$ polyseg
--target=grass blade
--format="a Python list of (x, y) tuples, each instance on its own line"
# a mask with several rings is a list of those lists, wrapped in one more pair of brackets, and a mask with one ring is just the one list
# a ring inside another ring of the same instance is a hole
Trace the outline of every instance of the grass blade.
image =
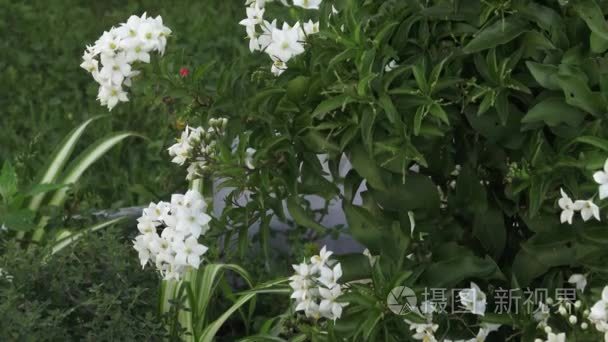
[[(75, 183), (92, 164), (104, 155), (107, 151), (126, 138), (133, 136), (139, 136), (135, 133), (131, 132), (121, 132), (103, 138), (98, 140), (79, 155), (77, 159), (72, 162), (60, 179), (59, 184), (70, 184)], [(48, 204), (59, 207), (64, 203), (67, 193), (67, 188), (63, 188), (56, 191)], [(33, 236), (33, 241), (40, 241), (44, 233), (44, 229), (48, 221), (48, 217), (43, 217), (40, 222)]]
[[(58, 147), (54, 152), (52, 158), (50, 158), (49, 163), (43, 170), (44, 170), (39, 179), (38, 184), (42, 184), (53, 183), (57, 178), (73, 151), (78, 141), (89, 124), (95, 120), (104, 116), (97, 116), (87, 120), (70, 132), (58, 146)], [(47, 192), (42, 192), (35, 195), (31, 200), (28, 206), (30, 210), (34, 211), (38, 210), (46, 193)]]
[(52, 246), (51, 255), (53, 255), (75, 242), (79, 239), (85, 234), (91, 232), (95, 232), (113, 225), (125, 220), (125, 217), (120, 217), (115, 219), (114, 219), (97, 224), (84, 229), (77, 232), (68, 232), (67, 235), (63, 234)]

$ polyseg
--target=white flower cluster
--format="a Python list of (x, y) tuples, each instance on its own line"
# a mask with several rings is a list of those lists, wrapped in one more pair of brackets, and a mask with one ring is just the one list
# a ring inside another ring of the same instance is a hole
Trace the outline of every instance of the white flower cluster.
[(335, 321), (341, 317), (343, 308), (347, 303), (338, 302), (337, 299), (342, 293), (342, 289), (338, 281), (342, 274), (342, 269), (340, 263), (330, 261), (329, 259), (333, 252), (329, 251), (324, 246), (319, 254), (310, 258), (310, 263), (304, 262), (298, 265), (292, 265), (296, 273), (290, 278), (290, 285), (293, 290), (291, 297), (296, 300), (296, 311), (303, 311), (307, 317), (318, 319), (322, 317)]
[(112, 27), (109, 31), (105, 31), (92, 47), (88, 45), (83, 55), (81, 67), (91, 73), (95, 81), (100, 85), (97, 97), (101, 104), (105, 106), (110, 110), (119, 102), (127, 102), (128, 98), (123, 86), (130, 87), (132, 78), (140, 73), (132, 67), (135, 62), (150, 63), (150, 53), (156, 51), (162, 55), (165, 50), (167, 38), (171, 33), (170, 29), (164, 25), (160, 15), (155, 18), (149, 17), (145, 13), (140, 17), (133, 15), (124, 23), (117, 27)]
[[(268, 54), (272, 61), (271, 72), (277, 76), (283, 73), (287, 68), (287, 62), (292, 58), (304, 52), (304, 43), (308, 36), (319, 32), (319, 23), (311, 20), (304, 23), (296, 22), (292, 27), (287, 23), (283, 23), (282, 27), (277, 27), (277, 19), (270, 21), (264, 20), (265, 4), (271, 0), (247, 0), (246, 4), (248, 6), (246, 10), (247, 18), (241, 20), (239, 24), (245, 26), (248, 38), (250, 39), (249, 46), (251, 52), (258, 51), (262, 51)], [(322, 0), (294, 0), (292, 4), (307, 9), (318, 9)], [(288, 7), (288, 3), (284, 0), (280, 1)]]
[(594, 325), (597, 331), (603, 333), (605, 341), (608, 341), (608, 285), (602, 291), (600, 300), (595, 303), (591, 308), (588, 318), (590, 322)]
[[(405, 321), (413, 332), (412, 338), (416, 340), (421, 340), (427, 342), (438, 342), (435, 334), (439, 328), (439, 325), (433, 322), (433, 315), (437, 310), (435, 303), (429, 301), (425, 301), (420, 304), (420, 308), (413, 311), (426, 321), (425, 323), (418, 323), (405, 319)], [(460, 302), (466, 310), (474, 314), (484, 316), (486, 309), (486, 295), (475, 283), (471, 282), (471, 287), (460, 291), (459, 294)], [(449, 339), (443, 339), (444, 342), (481, 342), (485, 341), (489, 334), (499, 329), (501, 325), (484, 322), (480, 322), (480, 327), (476, 336), (472, 338), (468, 339), (453, 340)]]
[(140, 233), (134, 241), (134, 247), (138, 253), (142, 268), (149, 262), (154, 264), (165, 280), (173, 279), (179, 280), (189, 267), (198, 268), (201, 262), (201, 256), (209, 249), (198, 242), (198, 238), (209, 230), (208, 222), (212, 219), (206, 213), (207, 205), (200, 193), (194, 190), (190, 190), (184, 194), (173, 194), (170, 203), (165, 202), (151, 203), (148, 208), (144, 209), (137, 226)]
[(567, 222), (571, 225), (575, 212), (580, 212), (582, 217), (583, 221), (587, 221), (593, 217), (599, 221), (600, 220), (599, 207), (591, 200), (578, 200), (574, 201), (560, 188), (561, 197), (558, 201), (558, 205), (562, 210), (560, 217), (560, 222), (563, 223)]
[[(599, 208), (591, 199), (587, 200), (578, 200), (574, 201), (560, 188), (561, 196), (563, 196), (559, 199), (558, 204), (562, 211), (560, 218), (561, 223), (567, 222), (571, 225), (575, 213), (580, 211), (582, 219), (586, 222), (593, 217), (599, 221), (600, 221), (600, 215)], [(594, 173), (593, 178), (596, 183), (599, 184), (598, 191), (600, 201), (608, 197), (608, 159), (606, 159), (603, 169)]]
[(186, 179), (191, 180), (201, 177), (208, 169), (209, 165), (215, 154), (216, 146), (216, 141), (223, 136), (227, 123), (227, 118), (221, 118), (215, 119), (213, 118), (208, 121), (209, 127), (206, 131), (203, 127), (192, 128), (187, 126), (175, 144), (168, 148), (169, 156), (173, 157), (172, 162), (183, 166), (187, 161), (189, 164), (187, 170), (188, 173)]
[[(602, 291), (600, 300), (595, 303), (591, 308), (591, 310), (585, 309), (583, 301), (577, 300), (573, 302), (563, 298), (558, 298), (555, 300), (551, 298), (546, 298), (545, 303), (539, 303), (539, 308), (534, 314), (534, 319), (539, 322), (537, 327), (542, 330), (542, 334), (546, 334), (546, 338), (536, 338), (533, 342), (565, 342), (567, 336), (565, 332), (556, 332), (549, 324), (549, 320), (558, 321), (560, 318), (573, 329), (580, 328), (580, 331), (587, 331), (591, 324), (604, 337), (604, 341), (608, 342), (608, 285)], [(583, 292), (587, 284), (586, 276), (582, 274), (572, 274), (568, 280), (568, 283), (575, 285), (577, 289)], [(563, 324), (558, 325), (563, 329)], [(550, 310), (552, 306), (555, 310)], [(602, 340), (600, 338), (594, 340)]]

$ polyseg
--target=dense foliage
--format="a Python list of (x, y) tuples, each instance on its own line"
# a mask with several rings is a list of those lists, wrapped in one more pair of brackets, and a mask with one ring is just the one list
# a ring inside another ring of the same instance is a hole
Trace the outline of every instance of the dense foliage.
[[(171, 31), (165, 56), (142, 66), (143, 74), (129, 91), (129, 102), (117, 104), (105, 132), (128, 128), (150, 138), (121, 146), (102, 160), (102, 169), (71, 188), (73, 206), (151, 204), (138, 220), (137, 250), (142, 266), (151, 263), (163, 274), (157, 320), (150, 320), (150, 309), (131, 291), (124, 300), (139, 303), (122, 314), (139, 315), (128, 336), (144, 338), (160, 329), (172, 339), (210, 341), (217, 335), (229, 340), (250, 335), (245, 341), (440, 340), (508, 340), (588, 341), (601, 339), (608, 330), (606, 198), (608, 194), (608, 142), (605, 119), (608, 108), (608, 70), (605, 54), (608, 49), (608, 3), (599, 0), (543, 1), (294, 0), (286, 1), (256, 1), (165, 6), (150, 3), (129, 10), (160, 14)], [(34, 63), (8, 62), (3, 70), (7, 129), (0, 155), (16, 162), (22, 179), (34, 179), (38, 159), (51, 148), (30, 143), (18, 134), (25, 128), (41, 136), (66, 122), (80, 123), (87, 112), (104, 112), (95, 102), (97, 84), (75, 67), (85, 44), (128, 16), (111, 5), (75, 6), (65, 13), (51, 5), (46, 21), (34, 14), (38, 4), (0, 3), (40, 30), (57, 18), (96, 16), (104, 19), (63, 36), (51, 47), (75, 52), (63, 61), (39, 59), (39, 38), (32, 27), (6, 43)], [(339, 256), (308, 242), (351, 234), (367, 251)], [(106, 330), (94, 324), (72, 331), (76, 338), (105, 337)], [(403, 287), (410, 289), (422, 305), (402, 313)], [(58, 71), (56, 83), (28, 74), (32, 67)], [(430, 290), (443, 290), (443, 298), (422, 302)], [(24, 282), (18, 266), (6, 264), (6, 270), (16, 269), (13, 284)], [(324, 220), (335, 207), (343, 222)], [(44, 267), (70, 262), (55, 255)], [(31, 255), (13, 246), (5, 255)], [(15, 306), (9, 305), (1, 313), (14, 317)], [(498, 300), (507, 290), (508, 310)], [(523, 301), (543, 289), (546, 296)], [(41, 313), (44, 319), (55, 320), (58, 315)], [(69, 119), (58, 120), (58, 107)], [(126, 264), (137, 263), (134, 251)], [(112, 264), (123, 272), (131, 266)], [(114, 282), (116, 294), (126, 289)], [(50, 228), (66, 228), (52, 220)], [(170, 168), (170, 159), (184, 168)], [(75, 312), (69, 322), (87, 313)], [(109, 304), (102, 293), (99, 306)], [(23, 297), (35, 292), (25, 287)], [(205, 18), (191, 17), (199, 10)]]

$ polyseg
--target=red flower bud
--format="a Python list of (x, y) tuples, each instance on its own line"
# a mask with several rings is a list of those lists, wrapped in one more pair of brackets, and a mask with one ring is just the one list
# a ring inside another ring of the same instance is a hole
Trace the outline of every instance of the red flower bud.
[(180, 68), (179, 72), (180, 76), (184, 78), (188, 76), (190, 72), (191, 71), (187, 68), (185, 67), (181, 67), (183, 68)]

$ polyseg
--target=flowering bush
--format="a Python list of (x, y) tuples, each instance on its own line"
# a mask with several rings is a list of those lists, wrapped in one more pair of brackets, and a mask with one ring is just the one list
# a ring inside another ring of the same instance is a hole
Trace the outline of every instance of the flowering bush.
[[(602, 131), (608, 101), (604, 94), (604, 55), (608, 33), (602, 7), (591, 0), (567, 2), (475, 2), (465, 5), (440, 1), (368, 1), (362, 4), (354, 1), (247, 1), (244, 21), (250, 52), (263, 51), (274, 64), (253, 74), (254, 95), (243, 104), (232, 105), (229, 120), (208, 121), (209, 128), (186, 129), (178, 143), (168, 150), (177, 164), (189, 163), (188, 179), (204, 178), (221, 184), (228, 204), (217, 217), (227, 240), (238, 233), (240, 255), (247, 247), (246, 239), (253, 231), (268, 259), (273, 218), (300, 227), (300, 237), (349, 234), (367, 249), (366, 254), (334, 255), (325, 248), (307, 262), (295, 266), (287, 289), (294, 300), (294, 315), (271, 324), (273, 328), (264, 331), (275, 337), (305, 336), (324, 340), (370, 340), (479, 341), (517, 336), (523, 340), (600, 339), (606, 331), (605, 299), (598, 292), (608, 281), (604, 271), (606, 228), (602, 225), (606, 183), (608, 142)], [(344, 216), (347, 228), (323, 219), (331, 209)], [(201, 110), (201, 118), (215, 117), (213, 113)], [(222, 103), (221, 92), (213, 100)], [(297, 329), (287, 328), (295, 320)]]
[[(173, 163), (186, 167), (191, 189), (184, 195), (173, 195), (170, 203), (152, 203), (137, 221), (140, 234), (133, 242), (143, 266), (153, 263), (162, 276), (161, 314), (172, 303), (186, 340), (209, 341), (222, 332), (249, 340), (380, 341), (451, 341), (520, 340), (525, 341), (608, 340), (608, 299), (606, 205), (608, 194), (608, 136), (604, 133), (608, 99), (607, 93), (608, 7), (594, 0), (548, 1), (451, 1), (247, 0), (244, 25), (249, 52), (264, 52), (273, 64), (255, 55), (244, 56), (261, 64), (238, 75), (215, 74), (211, 64), (177, 70), (166, 86), (192, 99), (179, 110), (183, 133), (174, 145), (165, 144)], [(163, 51), (168, 30), (156, 19), (132, 17), (134, 22), (153, 23), (154, 47), (137, 51), (129, 44), (130, 22), (101, 38), (85, 57), (84, 67), (96, 71), (95, 52), (103, 66), (97, 75), (104, 87), (119, 87), (133, 76), (129, 60), (146, 62), (149, 50)], [(348, 235), (358, 243), (349, 253), (334, 253), (322, 245), (332, 238), (338, 252)], [(100, 101), (110, 108), (127, 97), (124, 93), (100, 91)], [(292, 298), (271, 303), (273, 310), (256, 310), (257, 296)], [(149, 28), (134, 24), (138, 45), (148, 39)], [(286, 254), (294, 269), (275, 268)], [(221, 278), (226, 269), (240, 276)]]

